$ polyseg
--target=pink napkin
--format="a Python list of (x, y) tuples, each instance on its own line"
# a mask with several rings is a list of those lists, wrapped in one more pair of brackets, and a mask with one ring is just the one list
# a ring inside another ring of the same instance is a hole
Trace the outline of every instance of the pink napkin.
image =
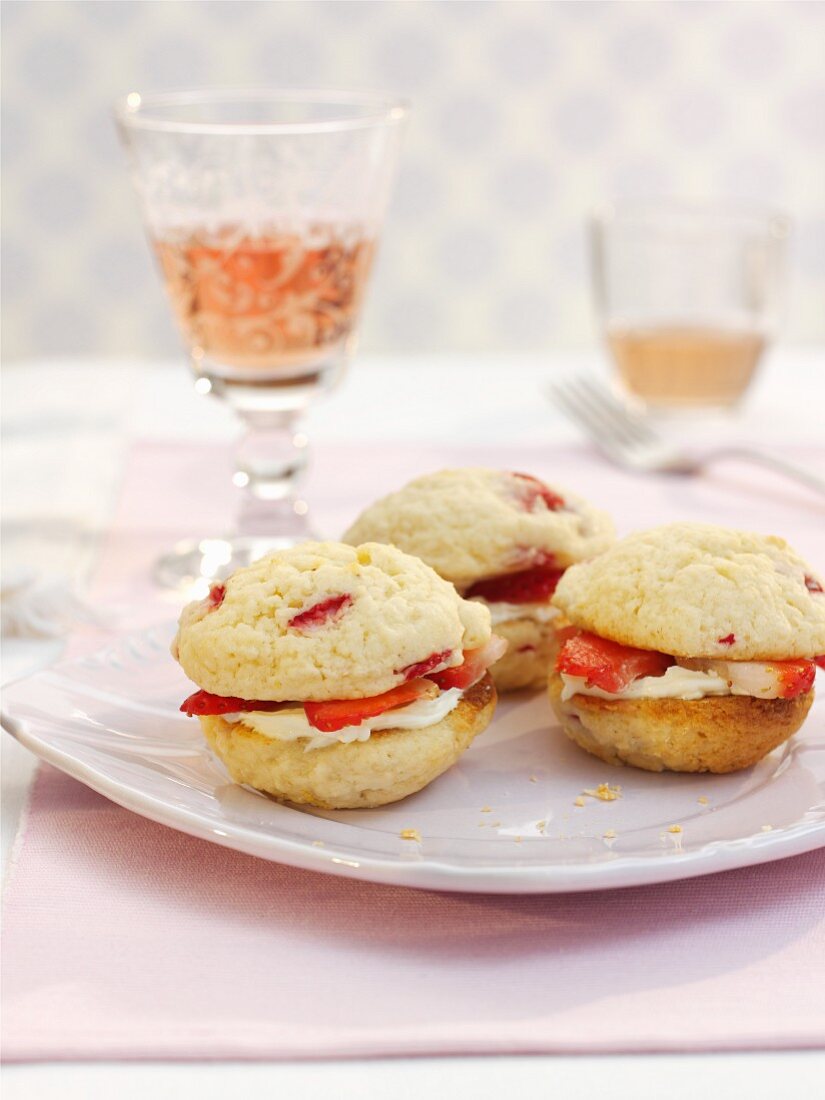
[[(825, 1035), (825, 852), (680, 883), (590, 894), (511, 898), (419, 892), (346, 880), (271, 864), (179, 834), (128, 813), (54, 770), (44, 767), (38, 775), (7, 890), (4, 953), (4, 1050), (7, 1060), (138, 1058), (270, 1058), (453, 1053), (743, 1049), (822, 1046)], [(623, 529), (678, 517), (706, 519), (783, 533), (811, 560), (825, 561), (823, 508), (814, 498), (779, 481), (731, 467), (700, 481), (643, 480), (614, 471), (574, 449), (472, 451), (403, 449), (377, 456), (361, 447), (320, 451), (309, 496), (318, 503), (318, 524), (336, 534), (366, 501), (425, 468), (479, 462), (535, 472), (601, 502), (613, 512)], [(147, 619), (165, 606), (148, 598), (147, 563), (171, 538), (185, 534), (180, 517), (189, 517), (192, 531), (217, 533), (231, 503), (219, 487), (222, 456), (209, 449), (151, 445), (136, 447), (127, 472), (120, 507), (99, 571), (99, 592), (109, 598), (129, 594)]]

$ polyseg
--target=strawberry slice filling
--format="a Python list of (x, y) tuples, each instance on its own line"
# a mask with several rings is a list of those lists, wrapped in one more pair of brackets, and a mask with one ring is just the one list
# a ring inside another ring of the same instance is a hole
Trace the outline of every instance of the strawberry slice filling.
[(263, 700), (252, 701), (236, 697), (224, 697), (203, 690), (199, 690), (188, 697), (180, 707), (180, 711), (190, 716), (211, 716), (246, 711), (275, 711), (289, 705), (283, 702), (279, 702)]
[(780, 698), (793, 698), (808, 691), (813, 685), (816, 673), (816, 661), (804, 659), (772, 663), (778, 673), (780, 685)]
[[(324, 702), (307, 702), (303, 704), (309, 724), (324, 732), (331, 732), (349, 725), (358, 725), (366, 718), (373, 717), (393, 708), (405, 705), (423, 696), (437, 694), (433, 685), (425, 679), (418, 679), (398, 686), (385, 693), (370, 698)], [(279, 702), (268, 700), (248, 700), (236, 697), (224, 697), (202, 690), (189, 696), (179, 709), (189, 716), (211, 716), (244, 712), (272, 712), (295, 705), (288, 702)]]
[(816, 661), (805, 659), (793, 659), (785, 661), (729, 661), (714, 659), (702, 660), (683, 661), (688, 667), (716, 674), (727, 681), (734, 694), (744, 694), (760, 698), (793, 698), (809, 690), (813, 684), (816, 671)]
[(310, 725), (322, 732), (336, 732), (346, 727), (359, 725), (366, 719), (377, 716), (388, 710), (406, 705), (426, 695), (435, 694), (433, 687), (426, 679), (411, 680), (377, 696), (359, 699), (312, 702), (304, 703), (305, 714)]
[[(567, 629), (562, 634), (562, 643), (556, 664), (557, 671), (576, 677), (584, 678), (588, 687), (596, 687), (613, 694), (620, 693), (638, 678), (662, 676), (677, 660), (673, 657), (663, 653), (626, 646), (584, 631)], [(817, 664), (825, 669), (825, 656), (813, 660), (803, 659), (763, 662), (704, 660), (698, 659), (684, 662), (685, 666), (701, 671), (713, 672), (727, 680), (732, 688), (739, 689), (738, 693), (767, 698), (794, 698), (808, 691), (813, 685)]]
[[(463, 663), (455, 668), (432, 673), (428, 676), (412, 678), (382, 694), (365, 698), (303, 703), (305, 714), (310, 725), (322, 732), (336, 732), (346, 727), (359, 725), (366, 719), (378, 716), (388, 710), (408, 705), (418, 699), (438, 695), (438, 689), (460, 688), (464, 690), (479, 680), (489, 666), (501, 657), (508, 647), (506, 641), (494, 635), (485, 646), (465, 651)], [(247, 700), (236, 697), (224, 697), (200, 689), (188, 697), (179, 709), (189, 716), (205, 716), (258, 711), (272, 712), (295, 704), (265, 700)], [(418, 663), (433, 668), (448, 658), (451, 651), (444, 651)]]
[(465, 690), (480, 680), (488, 668), (503, 656), (507, 649), (507, 641), (493, 634), (490, 640), (485, 646), (462, 652), (464, 659), (462, 665), (429, 674), (428, 678), (444, 691), (453, 688)]
[(475, 583), (464, 594), (465, 598), (480, 597), (489, 603), (502, 602), (516, 604), (548, 602), (552, 596), (564, 571), (554, 565), (539, 565), (528, 569), (483, 580)]
[(620, 692), (635, 680), (642, 677), (662, 675), (674, 663), (674, 658), (661, 653), (625, 646), (591, 633), (582, 631), (567, 638), (561, 648), (556, 665), (558, 671), (572, 676), (585, 678), (587, 685), (612, 693)]

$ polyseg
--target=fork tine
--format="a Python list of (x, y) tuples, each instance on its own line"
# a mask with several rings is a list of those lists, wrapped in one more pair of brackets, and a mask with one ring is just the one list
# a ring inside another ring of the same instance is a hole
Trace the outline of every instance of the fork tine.
[(602, 431), (609, 432), (615, 439), (617, 444), (626, 450), (631, 451), (638, 447), (640, 443), (633, 430), (606, 404), (598, 399), (580, 379), (571, 380), (570, 387), (571, 391), (580, 404), (589, 410), (592, 417), (598, 418)]
[(606, 390), (591, 382), (590, 387), (592, 393), (605, 407), (610, 409), (613, 416), (620, 420), (640, 443), (652, 445), (662, 442), (660, 438), (642, 414), (631, 410)]
[(611, 427), (598, 408), (594, 407), (590, 402), (584, 399), (572, 381), (568, 379), (561, 383), (557, 383), (553, 386), (555, 394), (568, 411), (579, 423), (584, 425), (590, 432), (607, 433), (608, 438), (612, 440), (614, 435)]
[(551, 392), (564, 412), (580, 426), (584, 428), (591, 441), (610, 458), (615, 461), (623, 461), (625, 457), (625, 446), (616, 439), (612, 428), (597, 411), (581, 400), (576, 392), (570, 386), (569, 382), (561, 383), (551, 383)]
[(623, 406), (599, 384), (588, 378), (581, 378), (578, 383), (611, 417), (616, 423), (620, 423), (627, 432), (638, 442), (648, 444), (654, 444), (660, 442), (659, 438), (642, 417)]

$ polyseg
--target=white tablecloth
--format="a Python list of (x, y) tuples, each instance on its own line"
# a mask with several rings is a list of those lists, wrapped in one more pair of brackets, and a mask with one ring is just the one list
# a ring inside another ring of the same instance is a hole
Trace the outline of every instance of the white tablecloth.
[[(186, 370), (176, 363), (154, 364), (97, 360), (14, 364), (3, 369), (3, 450), (4, 572), (26, 566), (46, 575), (58, 572), (83, 579), (93, 567), (98, 541), (116, 498), (123, 458), (131, 440), (142, 437), (173, 439), (228, 439), (237, 428), (221, 403), (195, 396)], [(667, 1094), (672, 1098), (745, 1094), (754, 1100), (793, 1090), (792, 1081), (825, 1068), (825, 1053), (553, 1058), (427, 1059), (310, 1064), (234, 1065), (68, 1065), (6, 1067), (7, 1100), (25, 1097), (175, 1096), (182, 1100), (224, 1096), (228, 1088), (267, 1089), (289, 1098), (448, 1095), (464, 1098), (510, 1094), (583, 1096), (607, 1089), (615, 1099)], [(546, 399), (546, 382), (564, 373), (600, 367), (596, 356), (558, 355), (551, 359), (440, 357), (358, 362), (344, 385), (309, 415), (310, 437), (331, 442), (450, 441), (454, 443), (540, 443), (569, 441), (579, 434)], [(695, 444), (743, 440), (768, 448), (825, 443), (825, 349), (777, 352), (768, 362), (740, 414), (731, 418), (708, 417), (673, 420), (666, 430)], [(6, 735), (3, 739), (2, 824), (4, 874), (35, 761)], [(13, 639), (4, 644), (4, 682), (56, 659), (62, 643)]]

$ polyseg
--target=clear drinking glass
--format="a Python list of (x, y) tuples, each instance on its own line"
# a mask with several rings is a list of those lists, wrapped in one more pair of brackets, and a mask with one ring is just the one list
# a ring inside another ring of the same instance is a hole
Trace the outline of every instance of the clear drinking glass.
[(591, 226), (593, 284), (598, 315), (625, 396), (654, 409), (731, 408), (741, 399), (778, 324), (788, 220), (779, 214), (744, 208), (673, 203), (623, 205), (593, 219)]
[(116, 104), (116, 122), (128, 155), (148, 235), (189, 353), (198, 391), (225, 399), (242, 420), (243, 432), (237, 447), (234, 483), (243, 493), (234, 535), (179, 544), (157, 564), (156, 579), (169, 587), (200, 587), (271, 550), (311, 537), (307, 505), (297, 493), (308, 459), (307, 440), (298, 423), (308, 404), (338, 381), (352, 356), (362, 302), (395, 169), (407, 107), (401, 100), (373, 94), (273, 90), (248, 92), (205, 91), (150, 95), (132, 93)]

